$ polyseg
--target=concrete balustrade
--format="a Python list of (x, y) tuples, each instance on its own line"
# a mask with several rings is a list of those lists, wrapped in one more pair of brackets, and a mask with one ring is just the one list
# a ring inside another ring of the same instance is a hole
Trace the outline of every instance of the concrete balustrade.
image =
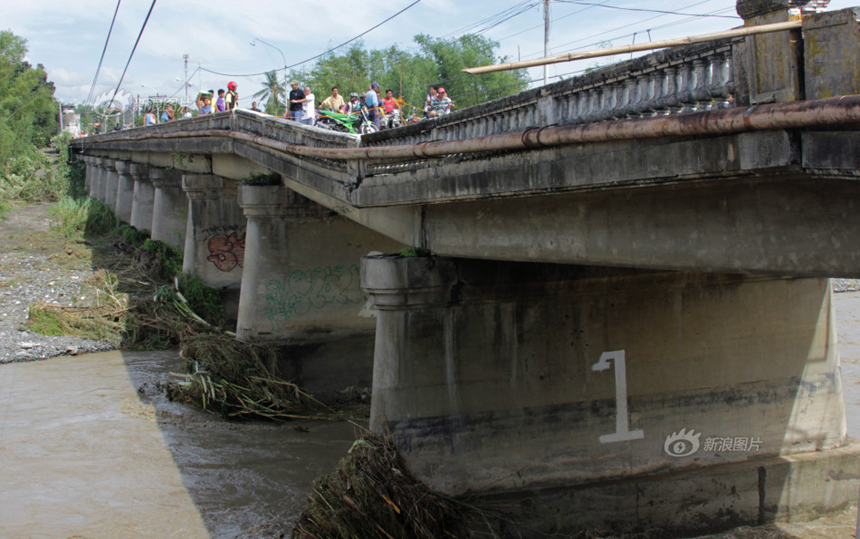
[(238, 312), (239, 292), (244, 264), (246, 219), (237, 201), (237, 182), (213, 175), (183, 175), (182, 187), (189, 201), (187, 226), (185, 236), (183, 271), (198, 276), (205, 285), (221, 290), (227, 318), (235, 320)]
[[(727, 524), (721, 511), (730, 511), (742, 521), (756, 523), (762, 511), (779, 513), (834, 509), (856, 499), (857, 476), (820, 491), (792, 486), (783, 474), (749, 490), (736, 492), (731, 485), (759, 482), (759, 460), (803, 454), (816, 485), (829, 480), (827, 474), (856, 458), (857, 448), (846, 449), (846, 426), (830, 287), (828, 279), (787, 279), (730, 275), (674, 273), (438, 258), (366, 257), (362, 263), (362, 284), (378, 311), (371, 426), (378, 434), (390, 433), (413, 473), (432, 488), (452, 496), (473, 493), (517, 493), (526, 498), (555, 497), (551, 489), (588, 485), (593, 495), (568, 495), (569, 507), (536, 526), (570, 515), (579, 525), (605, 526), (614, 521), (626, 522), (626, 530), (662, 522)], [(638, 479), (655, 473), (674, 474), (675, 492), (663, 485), (654, 499), (635, 489)], [(624, 488), (601, 490), (601, 483), (623, 481)], [(717, 486), (713, 474), (727, 476)], [(599, 497), (607, 507), (593, 507)]]
[(131, 162), (129, 166), (129, 171), (134, 182), (132, 201), (132, 211), (129, 223), (137, 229), (151, 231), (152, 227), (155, 189), (149, 177), (149, 166)]
[(151, 235), (152, 239), (166, 243), (180, 251), (184, 249), (188, 209), (188, 199), (181, 187), (182, 173), (175, 169), (166, 169), (155, 167), (150, 167), (150, 178), (155, 189)]
[(133, 206), (133, 198), (135, 182), (133, 177), (129, 170), (131, 163), (124, 161), (117, 161), (116, 166), (118, 175), (117, 190), (115, 201), (115, 212), (122, 222), (130, 223)]
[(239, 202), (247, 218), (245, 245), (245, 265), (243, 270), (237, 332), (239, 340), (285, 343), (290, 347), (288, 362), (282, 364), (282, 372), (289, 378), (300, 380), (311, 391), (369, 385), (372, 371), (375, 320), (367, 313), (359, 316), (367, 300), (360, 287), (359, 266), (361, 257), (371, 251), (391, 252), (403, 248), (399, 244), (331, 212), (282, 186), (241, 186)]

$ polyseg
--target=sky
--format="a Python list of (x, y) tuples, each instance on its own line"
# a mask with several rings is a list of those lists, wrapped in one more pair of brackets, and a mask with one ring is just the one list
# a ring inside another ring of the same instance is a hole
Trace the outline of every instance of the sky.
[[(241, 107), (250, 107), (250, 95), (260, 89), (263, 76), (239, 77), (300, 63), (373, 28), (407, 7), (405, 11), (359, 38), (368, 49), (385, 48), (395, 44), (404, 49), (416, 48), (413, 37), (419, 33), (447, 39), (474, 31), (499, 43), (498, 54), (510, 60), (539, 58), (544, 55), (544, 0), (389, 0), (369, 2), (365, 0), (332, 0), (299, 2), (286, 0), (246, 0), (238, 3), (215, 0), (161, 0), (156, 3), (121, 85), (121, 97), (155, 95), (184, 97), (185, 62), (182, 55), (188, 54), (189, 96), (194, 96), (199, 89), (226, 88), (229, 79), (238, 82)], [(742, 25), (732, 0), (550, 0), (549, 55), (721, 31)], [(43, 65), (56, 88), (55, 97), (64, 103), (79, 103), (87, 101), (118, 0), (18, 0), (4, 0), (1, 27), (28, 40), (28, 61)], [(148, 0), (121, 0), (92, 101), (110, 100), (152, 3)], [(549, 83), (572, 76), (599, 62), (593, 59), (549, 66)], [(828, 11), (860, 4), (860, 0), (831, 0)], [(533, 87), (543, 84), (543, 67), (529, 69)], [(598, 61), (602, 64), (623, 60), (630, 56), (618, 56)], [(655, 11), (682, 13), (690, 15), (659, 13)]]

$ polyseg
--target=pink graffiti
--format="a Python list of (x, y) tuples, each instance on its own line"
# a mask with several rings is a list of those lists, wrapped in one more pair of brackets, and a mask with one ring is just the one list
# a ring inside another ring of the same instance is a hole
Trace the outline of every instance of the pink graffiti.
[(245, 233), (239, 238), (235, 232), (229, 235), (216, 235), (210, 238), (208, 242), (208, 247), (211, 254), (207, 259), (215, 264), (218, 269), (225, 272), (230, 271), (237, 266), (243, 267), (245, 246)]

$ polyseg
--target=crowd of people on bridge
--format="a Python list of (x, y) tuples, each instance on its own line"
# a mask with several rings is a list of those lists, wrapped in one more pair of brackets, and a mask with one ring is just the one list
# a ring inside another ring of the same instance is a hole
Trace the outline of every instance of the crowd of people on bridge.
[[(331, 94), (317, 104), (316, 97), (309, 86), (300, 89), (300, 81), (291, 80), (284, 117), (311, 126), (315, 125), (320, 110), (346, 114), (364, 113), (371, 122), (380, 130), (392, 126), (390, 119), (394, 117), (405, 118), (402, 106), (407, 104), (402, 98), (395, 98), (392, 89), (388, 89), (382, 94), (378, 83), (373, 81), (363, 93), (351, 92), (347, 100), (341, 95), (337, 86), (331, 87)], [(227, 90), (221, 89), (198, 92), (195, 102), (199, 116), (231, 111), (238, 108), (238, 84), (231, 80), (227, 85)], [(450, 113), (455, 104), (447, 94), (445, 89), (436, 85), (430, 85), (423, 108), (423, 118), (432, 118)], [(144, 126), (176, 120), (176, 113), (171, 105), (167, 105), (159, 116), (152, 109), (145, 115)], [(184, 119), (191, 118), (192, 114), (187, 107), (182, 107), (180, 118)], [(250, 107), (251, 111), (263, 113), (255, 100)], [(421, 120), (420, 116), (413, 114), (414, 121)]]

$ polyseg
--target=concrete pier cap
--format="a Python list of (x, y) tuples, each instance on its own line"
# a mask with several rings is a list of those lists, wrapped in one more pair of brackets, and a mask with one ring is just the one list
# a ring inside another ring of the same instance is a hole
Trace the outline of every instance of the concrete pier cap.
[(430, 257), (371, 256), (362, 258), (362, 285), (378, 312), (370, 429), (391, 436), (414, 475), (437, 491), (522, 507), (523, 522), (544, 533), (571, 532), (591, 528), (625, 532), (654, 527), (686, 533), (790, 519), (804, 520), (856, 503), (860, 465), (858, 444), (848, 442), (829, 280), (690, 273)]

